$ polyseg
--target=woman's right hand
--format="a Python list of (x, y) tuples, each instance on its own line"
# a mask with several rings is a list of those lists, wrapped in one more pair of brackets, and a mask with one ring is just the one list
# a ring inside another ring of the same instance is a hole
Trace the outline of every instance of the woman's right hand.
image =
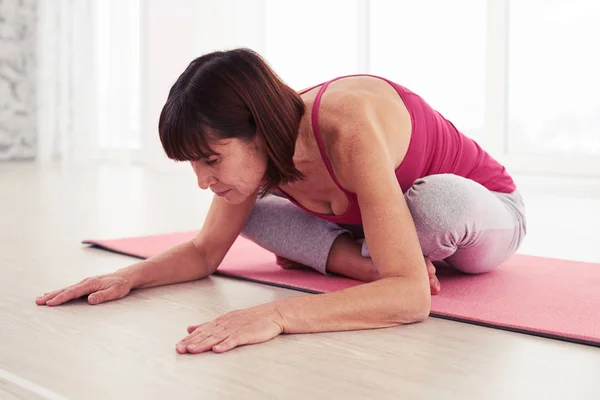
[(45, 294), (36, 298), (36, 305), (56, 306), (77, 298), (88, 295), (88, 303), (93, 305), (119, 299), (124, 297), (129, 293), (132, 288), (132, 284), (126, 277), (113, 273), (87, 278), (78, 283), (56, 291)]

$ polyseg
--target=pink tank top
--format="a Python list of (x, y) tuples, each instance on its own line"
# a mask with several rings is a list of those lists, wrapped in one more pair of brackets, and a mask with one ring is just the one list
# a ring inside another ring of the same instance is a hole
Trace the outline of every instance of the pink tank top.
[[(412, 126), (411, 136), (406, 155), (394, 172), (404, 194), (417, 179), (431, 175), (449, 173), (464, 177), (479, 183), (491, 191), (510, 193), (517, 189), (514, 182), (503, 166), (482, 149), (477, 143), (457, 130), (455, 126), (427, 104), (421, 97), (404, 87), (385, 78), (367, 74), (358, 74), (339, 77), (323, 83), (315, 99), (312, 111), (312, 126), (321, 155), (330, 174), (335, 183), (347, 196), (350, 205), (344, 215), (320, 214), (308, 210), (280, 189), (281, 193), (300, 208), (322, 219), (339, 224), (362, 224), (361, 214), (356, 194), (345, 190), (336, 178), (325, 151), (318, 125), (318, 110), (322, 95), (331, 82), (349, 76), (370, 76), (384, 80), (395, 88), (407, 108), (411, 118)], [(302, 92), (303, 93), (320, 86), (316, 85)]]

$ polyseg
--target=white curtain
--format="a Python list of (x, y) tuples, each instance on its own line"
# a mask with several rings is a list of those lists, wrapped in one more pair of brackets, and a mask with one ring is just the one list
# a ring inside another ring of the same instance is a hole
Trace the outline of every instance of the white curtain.
[(42, 161), (57, 160), (80, 162), (103, 159), (133, 161), (139, 159), (140, 143), (140, 62), (139, 35), (140, 7), (139, 0), (53, 0), (39, 2), (37, 95), (38, 101), (38, 159)]

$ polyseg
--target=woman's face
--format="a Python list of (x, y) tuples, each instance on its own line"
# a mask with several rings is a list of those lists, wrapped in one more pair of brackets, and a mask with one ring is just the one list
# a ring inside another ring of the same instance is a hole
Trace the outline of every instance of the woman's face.
[(267, 167), (267, 156), (257, 134), (256, 139), (247, 143), (239, 139), (222, 139), (210, 145), (219, 154), (206, 159), (190, 162), (197, 177), (198, 186), (202, 189), (209, 189), (217, 195), (223, 197), (229, 204), (237, 204), (241, 203), (258, 190), (265, 174)]

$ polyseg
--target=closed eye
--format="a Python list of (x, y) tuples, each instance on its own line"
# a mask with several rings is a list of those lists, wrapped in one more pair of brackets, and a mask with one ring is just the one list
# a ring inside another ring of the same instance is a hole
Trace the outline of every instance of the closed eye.
[(212, 166), (218, 163), (219, 161), (219, 159), (217, 158), (210, 160), (204, 160), (205, 165), (210, 166)]

